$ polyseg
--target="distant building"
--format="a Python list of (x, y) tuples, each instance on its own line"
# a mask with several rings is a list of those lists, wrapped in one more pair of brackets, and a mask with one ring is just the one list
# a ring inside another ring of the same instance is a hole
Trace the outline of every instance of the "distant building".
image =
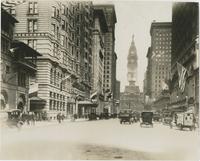
[[(0, 79), (1, 85), (1, 110), (17, 109), (21, 110), (21, 112), (25, 113), (30, 111), (29, 92), (29, 79), (36, 74), (37, 70), (36, 66), (37, 56), (42, 56), (38, 52), (22, 42), (13, 40), (13, 33), (16, 23), (18, 22), (12, 15), (2, 8), (1, 9), (1, 21), (2, 19), (1, 28), (1, 75)], [(44, 100), (41, 101), (45, 104), (47, 102)]]
[(150, 31), (151, 37), (151, 46), (148, 50), (147, 56), (148, 60), (147, 71), (147, 94), (153, 101), (156, 100), (164, 89), (168, 88), (166, 82), (170, 78), (171, 66), (171, 35), (172, 37), (171, 30), (171, 22), (152, 22)]
[[(199, 111), (199, 4), (197, 3), (178, 2), (173, 4), (172, 21), (172, 45), (171, 70), (172, 74), (171, 89), (170, 88), (171, 96), (171, 104), (169, 108), (173, 109), (178, 108), (184, 110), (190, 110), (194, 112), (198, 117)], [(177, 66), (178, 62), (180, 67), (182, 65), (181, 69), (185, 69), (186, 71), (185, 75), (182, 77), (181, 82), (185, 80), (185, 85), (179, 84), (180, 78)], [(179, 87), (183, 85), (182, 89)]]
[(127, 75), (127, 79), (129, 83), (129, 85), (125, 86), (125, 88), (124, 92), (120, 94), (120, 109), (131, 109), (134, 111), (139, 111), (143, 110), (143, 106), (142, 101), (143, 103), (143, 97), (140, 92), (139, 88), (140, 87), (135, 84), (137, 79), (137, 51), (135, 46), (134, 37), (133, 35), (132, 39), (131, 46), (130, 46), (128, 55), (127, 60), (128, 63), (127, 64), (128, 71)]

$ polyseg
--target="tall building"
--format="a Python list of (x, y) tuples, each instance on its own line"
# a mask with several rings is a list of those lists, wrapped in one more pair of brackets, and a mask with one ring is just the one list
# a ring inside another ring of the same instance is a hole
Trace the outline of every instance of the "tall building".
[[(29, 93), (29, 81), (30, 77), (35, 75), (37, 71), (36, 65), (37, 57), (42, 55), (22, 42), (13, 40), (13, 35), (15, 24), (19, 22), (10, 14), (5, 10), (1, 7), (1, 16), (2, 20), (1, 27), (1, 75), (0, 79), (1, 87), (1, 106), (0, 110), (18, 109), (25, 113), (30, 110)], [(45, 104), (45, 100), (41, 100), (44, 102)]]
[(148, 50), (147, 56), (148, 60), (147, 71), (147, 94), (153, 101), (157, 98), (158, 98), (162, 91), (162, 90), (167, 88), (166, 81), (166, 80), (170, 79), (171, 65), (171, 23), (169, 22), (153, 22), (151, 25), (150, 33), (151, 37), (151, 46)]
[[(172, 74), (171, 93), (171, 104), (170, 108), (182, 108), (182, 110), (192, 110), (198, 117), (199, 111), (199, 4), (197, 3), (178, 2), (173, 4), (172, 21), (172, 51), (171, 64), (172, 68), (171, 70)], [(187, 70), (184, 76), (180, 80), (177, 62), (182, 70)], [(178, 84), (182, 81), (183, 83)], [(182, 86), (184, 88), (179, 88)]]
[(108, 30), (107, 22), (105, 16), (104, 10), (95, 6), (94, 7), (94, 12), (93, 10), (94, 20), (93, 29), (92, 48), (92, 93), (91, 98), (98, 102), (97, 112), (96, 110), (97, 114), (103, 113), (104, 101), (103, 83), (104, 79), (104, 61), (105, 53), (104, 34), (109, 31)]
[(117, 56), (115, 52), (115, 23), (117, 22), (115, 10), (114, 5), (110, 5), (106, 4), (107, 5), (96, 5), (97, 8), (100, 8), (104, 10), (105, 15), (108, 27), (108, 33), (107, 31), (104, 35), (105, 48), (104, 61), (104, 78), (103, 87), (106, 94), (111, 95), (108, 100), (107, 98), (109, 97), (106, 97), (107, 101), (108, 101), (106, 106), (111, 114), (116, 112), (116, 110), (114, 106), (115, 89), (116, 77), (116, 64)]
[(127, 109), (131, 109), (134, 111), (139, 111), (143, 110), (143, 98), (140, 92), (139, 88), (140, 87), (135, 84), (137, 79), (137, 51), (135, 46), (134, 37), (133, 35), (132, 37), (132, 41), (130, 46), (129, 51), (127, 58), (127, 68), (128, 70), (127, 75), (127, 79), (129, 83), (129, 85), (125, 86), (125, 89), (123, 93), (121, 93), (120, 98), (120, 109), (124, 108)]
[(91, 45), (92, 31), (91, 26), (93, 18), (92, 13), (91, 2), (83, 2), (83, 3), (72, 1), (56, 1), (52, 0), (47, 2), (40, 0), (36, 1), (26, 1), (25, 3), (16, 6), (14, 14), (20, 22), (16, 25), (15, 38), (27, 44), (35, 49), (42, 54), (37, 63), (37, 72), (36, 76), (29, 80), (33, 84), (37, 84), (38, 90), (36, 96), (46, 100), (45, 106), (38, 101), (37, 112), (46, 112), (49, 118), (55, 118), (58, 113), (62, 113), (67, 116), (76, 113), (82, 115), (87, 112), (81, 104), (77, 104), (79, 100), (84, 100), (89, 99), (91, 86), (91, 65), (92, 61)]
[(129, 49), (129, 52), (127, 60), (128, 61), (127, 66), (128, 71), (127, 75), (127, 79), (129, 83), (129, 84), (134, 81), (135, 82), (136, 82), (137, 74), (137, 62), (138, 58), (137, 57), (137, 53), (134, 41), (134, 36), (133, 34), (131, 46)]

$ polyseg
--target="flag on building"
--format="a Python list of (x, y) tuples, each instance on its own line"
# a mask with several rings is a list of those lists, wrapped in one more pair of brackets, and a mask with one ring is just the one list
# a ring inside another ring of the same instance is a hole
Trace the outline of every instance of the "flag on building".
[(14, 7), (21, 4), (26, 2), (28, 0), (2, 0), (1, 3), (2, 7), (6, 10)]
[(180, 88), (181, 92), (184, 92), (186, 81), (186, 77), (187, 69), (181, 65), (181, 64), (177, 62), (177, 67), (179, 79), (179, 90)]
[(91, 93), (90, 98), (92, 99), (96, 97), (98, 93), (98, 91), (94, 91), (96, 92)]

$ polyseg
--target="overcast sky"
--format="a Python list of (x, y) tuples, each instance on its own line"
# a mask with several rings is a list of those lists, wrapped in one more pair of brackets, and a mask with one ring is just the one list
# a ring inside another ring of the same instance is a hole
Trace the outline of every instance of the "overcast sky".
[(153, 20), (155, 20), (158, 22), (171, 22), (172, 10), (172, 2), (168, 1), (130, 1), (115, 0), (113, 1), (101, 1), (101, 3), (110, 3), (115, 5), (116, 14), (117, 18), (117, 22), (115, 32), (116, 39), (115, 50), (118, 56), (117, 63), (117, 78), (121, 83), (121, 92), (124, 91), (125, 85), (128, 85), (127, 78), (127, 57), (133, 34), (134, 34), (135, 43), (137, 51), (138, 59), (138, 78), (136, 84), (139, 85), (141, 91), (143, 87), (144, 74), (146, 70), (147, 63), (146, 54), (151, 41), (150, 36), (150, 27)]

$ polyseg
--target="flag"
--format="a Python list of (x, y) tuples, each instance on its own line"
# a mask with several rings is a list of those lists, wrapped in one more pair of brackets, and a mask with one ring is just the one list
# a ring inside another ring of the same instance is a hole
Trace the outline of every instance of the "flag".
[(70, 76), (71, 78), (71, 74), (68, 75), (61, 80), (60, 83), (60, 90), (62, 91), (63, 86), (63, 82), (66, 81)]
[(179, 79), (179, 87), (182, 93), (184, 92), (186, 81), (186, 77), (187, 69), (177, 62), (177, 67)]
[(70, 73), (69, 75), (68, 75), (61, 80), (61, 83), (67, 80), (71, 75)]
[(169, 87), (165, 80), (162, 80), (162, 90), (169, 90)]
[(96, 92), (93, 92), (90, 96), (91, 99), (95, 98), (97, 96), (98, 92), (99, 91), (94, 91)]
[(7, 8), (11, 8), (21, 4), (27, 1), (28, 0), (3, 0), (1, 3), (2, 7), (6, 9)]

